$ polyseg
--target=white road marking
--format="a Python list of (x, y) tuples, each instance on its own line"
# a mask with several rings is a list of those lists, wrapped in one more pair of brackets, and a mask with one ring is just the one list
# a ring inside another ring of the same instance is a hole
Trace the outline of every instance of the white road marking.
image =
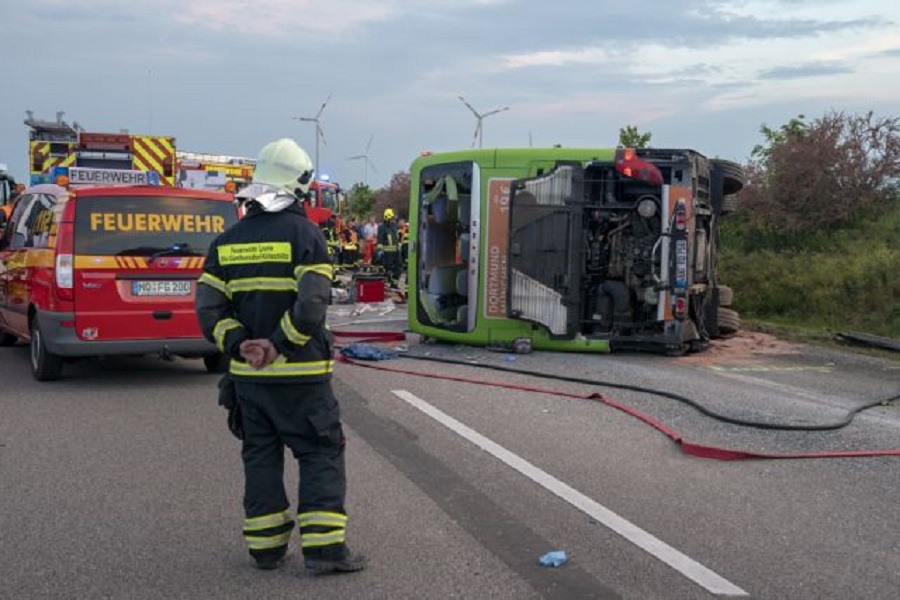
[(404, 390), (392, 390), (392, 393), (454, 432), (484, 450), (594, 519), (712, 593), (725, 596), (748, 596), (747, 592), (674, 548), (568, 485), (409, 392)]

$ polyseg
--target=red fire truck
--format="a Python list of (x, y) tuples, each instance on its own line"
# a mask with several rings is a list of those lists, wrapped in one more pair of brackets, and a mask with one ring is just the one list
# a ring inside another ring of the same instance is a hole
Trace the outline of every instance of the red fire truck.
[(254, 158), (176, 151), (178, 170), (178, 181), (180, 186), (195, 189), (205, 189), (215, 191), (232, 191), (243, 188), (251, 182), (256, 162)]
[[(69, 168), (79, 169), (86, 178), (92, 170), (143, 172), (153, 174), (153, 181), (157, 179), (162, 186), (177, 186), (175, 138), (170, 136), (133, 135), (129, 133), (99, 133), (86, 131), (76, 123), (69, 124), (62, 120), (62, 112), (58, 113), (55, 121), (36, 120), (30, 112), (24, 123), (29, 126), (30, 185), (54, 183), (60, 174), (66, 174)], [(107, 183), (104, 181), (83, 181), (80, 183)]]
[(333, 216), (338, 220), (345, 207), (346, 197), (344, 192), (338, 184), (330, 181), (315, 180), (310, 184), (309, 198), (303, 202), (309, 218), (320, 226)]

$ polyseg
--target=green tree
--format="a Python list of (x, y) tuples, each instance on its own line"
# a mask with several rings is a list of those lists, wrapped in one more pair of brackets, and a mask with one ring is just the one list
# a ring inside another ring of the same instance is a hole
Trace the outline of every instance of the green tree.
[(371, 188), (366, 184), (360, 183), (356, 183), (351, 188), (348, 194), (348, 202), (351, 215), (361, 219), (366, 218), (372, 214), (372, 210), (375, 200), (375, 194)]
[(410, 180), (410, 172), (402, 171), (394, 174), (391, 179), (388, 185), (380, 189), (376, 193), (376, 199), (373, 209), (377, 215), (382, 214), (385, 208), (391, 207), (398, 217), (408, 218), (409, 210)]
[(740, 197), (739, 211), (749, 223), (752, 230), (784, 237), (786, 241), (799, 241), (796, 235), (840, 227), (866, 215), (879, 214), (897, 198), (900, 179), (900, 118), (878, 118), (871, 112), (853, 115), (833, 111), (807, 124), (801, 114), (776, 130), (764, 125), (759, 130), (767, 140), (753, 150), (752, 159), (746, 170), (748, 184)]
[(645, 148), (649, 145), (652, 135), (651, 133), (640, 133), (637, 127), (632, 125), (627, 125), (623, 128), (620, 128), (619, 133), (619, 145), (628, 148)]
[(782, 145), (792, 140), (802, 140), (809, 130), (809, 126), (805, 121), (805, 115), (799, 113), (799, 115), (777, 129), (773, 129), (764, 123), (760, 127), (760, 132), (765, 138), (765, 144), (759, 144), (754, 147), (751, 153), (751, 157), (755, 160), (760, 161), (767, 161), (771, 156), (773, 149)]

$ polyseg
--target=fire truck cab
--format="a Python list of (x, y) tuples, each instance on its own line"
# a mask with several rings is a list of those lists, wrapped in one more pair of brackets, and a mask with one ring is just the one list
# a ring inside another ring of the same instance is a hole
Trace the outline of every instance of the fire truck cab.
[(302, 202), (310, 220), (321, 226), (334, 216), (339, 217), (343, 211), (345, 196), (341, 187), (336, 183), (326, 180), (316, 179), (311, 183), (307, 198)]

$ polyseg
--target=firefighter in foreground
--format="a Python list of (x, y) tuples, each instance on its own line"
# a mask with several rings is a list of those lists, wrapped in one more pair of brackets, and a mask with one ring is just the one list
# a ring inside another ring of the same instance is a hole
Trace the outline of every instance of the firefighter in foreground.
[(260, 153), (252, 182), (270, 190), (247, 201), (247, 215), (212, 243), (197, 290), (196, 309), (204, 334), (232, 359), (223, 390), (233, 381), (235, 407), (242, 432), (245, 479), (243, 535), (258, 569), (275, 569), (285, 561), (294, 524), (283, 482), (284, 445), (290, 448), (300, 467), (297, 521), (305, 567), (313, 571), (346, 572), (363, 570), (366, 558), (349, 550), (346, 543), (344, 438), (338, 404), (330, 387), (333, 368), (331, 335), (326, 328), (326, 311), (329, 302), (333, 268), (321, 230), (309, 220), (297, 199), (307, 192), (314, 173), (309, 155), (291, 139), (280, 139), (265, 146)]
[(393, 209), (389, 207), (384, 210), (382, 223), (378, 226), (376, 251), (377, 263), (381, 265), (385, 272), (391, 287), (398, 287), (401, 273), (400, 246), (400, 236)]

